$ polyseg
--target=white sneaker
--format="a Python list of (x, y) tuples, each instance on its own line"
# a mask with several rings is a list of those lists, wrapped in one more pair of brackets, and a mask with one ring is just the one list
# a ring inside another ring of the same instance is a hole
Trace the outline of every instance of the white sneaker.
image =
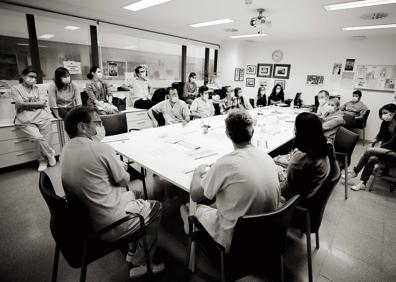
[(39, 163), (38, 171), (41, 172), (41, 171), (45, 171), (47, 168), (47, 160), (40, 160)]
[(54, 166), (56, 165), (55, 150), (52, 149), (52, 155), (49, 159), (48, 157), (48, 162), (49, 166), (53, 167)]
[[(146, 274), (147, 272), (147, 268), (145, 264), (142, 265), (138, 266), (137, 266), (130, 269), (130, 273), (129, 274), (130, 278), (138, 278)], [(154, 274), (159, 273), (165, 269), (165, 264), (163, 263), (161, 263), (156, 265), (154, 264), (151, 265), (153, 275)]]
[(350, 188), (354, 191), (365, 190), (366, 186), (363, 182), (361, 182), (356, 185), (354, 185)]

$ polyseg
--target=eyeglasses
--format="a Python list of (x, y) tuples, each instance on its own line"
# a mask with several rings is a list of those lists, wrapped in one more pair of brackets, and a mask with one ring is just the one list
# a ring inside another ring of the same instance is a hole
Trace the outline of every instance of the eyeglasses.
[(35, 79), (37, 79), (37, 76), (32, 75), (28, 75), (27, 77)]

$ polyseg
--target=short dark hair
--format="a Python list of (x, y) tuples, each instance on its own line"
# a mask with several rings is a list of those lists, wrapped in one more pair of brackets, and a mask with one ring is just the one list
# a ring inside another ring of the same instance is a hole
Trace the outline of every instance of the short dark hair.
[(241, 88), (240, 87), (236, 87), (235, 89), (234, 87), (234, 92), (236, 97), (238, 97), (238, 93), (240, 89), (241, 91)]
[(178, 93), (177, 89), (174, 87), (168, 87), (166, 90), (166, 95), (170, 95), (170, 91), (176, 90), (177, 94)]
[(93, 76), (92, 73), (94, 73), (98, 70), (96, 69), (99, 69), (99, 66), (92, 66), (90, 69), (89, 73), (87, 74), (87, 78), (91, 80), (92, 78), (93, 80)]
[(78, 134), (78, 123), (82, 122), (87, 124), (91, 122), (91, 116), (90, 114), (95, 111), (94, 110), (87, 107), (76, 107), (67, 113), (67, 114), (65, 118), (65, 129), (70, 138), (75, 138)]
[(201, 95), (206, 91), (210, 90), (209, 89), (207, 86), (203, 85), (204, 86), (200, 86), (198, 90), (198, 93)]
[[(39, 73), (36, 69), (35, 69), (32, 67), (28, 67), (26, 68), (21, 72), (21, 76), (25, 76), (30, 73), (32, 72), (36, 74), (38, 77)], [(19, 83), (22, 83), (23, 82), (23, 78), (21, 77), (20, 76)]]
[(359, 90), (355, 90), (354, 92), (353, 90), (353, 95), (358, 95), (360, 99), (362, 96), (362, 92)]
[(236, 109), (230, 111), (225, 121), (226, 129), (231, 140), (236, 144), (250, 142), (254, 132), (253, 127), (253, 119), (247, 111), (242, 109)]
[(316, 115), (312, 113), (305, 112), (300, 114), (296, 117), (295, 124), (296, 133), (295, 140), (295, 147), (301, 151), (305, 153), (312, 159), (324, 158), (327, 154), (327, 142), (326, 138), (323, 134), (323, 130), (321, 121)]
[(54, 77), (54, 81), (56, 86), (58, 90), (61, 90), (64, 86), (62, 82), (62, 77), (69, 76), (70, 76), (70, 74), (68, 70), (66, 68), (62, 67), (58, 67), (55, 71)]
[(390, 112), (395, 114), (394, 119), (396, 119), (396, 105), (392, 103), (388, 104), (387, 104), (381, 107), (379, 111), (379, 118), (382, 119), (382, 111), (385, 110), (389, 111)]
[(324, 93), (326, 97), (329, 97), (330, 96), (328, 91), (326, 90), (321, 90), (317, 93), (319, 94), (320, 93)]
[(196, 77), (196, 73), (195, 72), (191, 72), (188, 77), (188, 79), (193, 78), (191, 77)]
[(134, 69), (136, 75), (138, 75), (140, 71), (140, 69), (144, 69), (144, 67), (140, 65), (141, 66), (136, 67), (135, 70)]

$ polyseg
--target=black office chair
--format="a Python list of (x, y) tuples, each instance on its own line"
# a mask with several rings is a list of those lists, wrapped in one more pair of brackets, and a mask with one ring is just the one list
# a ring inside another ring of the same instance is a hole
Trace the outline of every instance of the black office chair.
[(160, 89), (156, 89), (154, 92), (151, 100), (156, 104), (160, 102), (165, 100), (166, 94), (166, 89), (164, 88), (158, 88)]
[(306, 234), (307, 246), (307, 254), (308, 268), (309, 282), (313, 281), (312, 272), (311, 241), (311, 233), (315, 233), (316, 237), (316, 248), (319, 249), (319, 230), (322, 220), (326, 205), (331, 194), (339, 180), (341, 175), (340, 169), (334, 155), (334, 150), (330, 144), (329, 147), (330, 173), (322, 185), (313, 196), (304, 200), (304, 206), (298, 206), (291, 222), (290, 226), (297, 229)]
[(84, 91), (80, 93), (81, 96), (82, 106), (85, 106), (86, 108), (87, 104), (89, 98), (88, 95), (86, 91)]
[(367, 123), (368, 118), (370, 113), (370, 110), (366, 110), (366, 111), (364, 114), (362, 119), (358, 119), (354, 118), (352, 124), (351, 122), (350, 126), (346, 126), (349, 130), (349, 128), (353, 129), (356, 128), (362, 130), (363, 134), (363, 139), (364, 143), (366, 141), (365, 136), (365, 130)]
[[(299, 195), (296, 195), (280, 208), (274, 211), (256, 215), (252, 215), (240, 217), (237, 222), (234, 231), (229, 253), (226, 254), (223, 246), (217, 243), (205, 229), (195, 216), (189, 216), (189, 253), (188, 258), (190, 258), (191, 246), (194, 241), (213, 262), (220, 265), (221, 275), (221, 281), (225, 281), (226, 278), (233, 281), (242, 277), (253, 271), (262, 269), (264, 265), (263, 261), (256, 258), (262, 258), (275, 257), (280, 259), (281, 277), (282, 282), (284, 277), (283, 268), (283, 256), (286, 252), (287, 234), (288, 228), (294, 212), (299, 200)], [(188, 265), (191, 265), (189, 260)]]
[[(41, 193), (49, 209), (51, 215), (50, 224), (51, 233), (56, 243), (52, 276), (52, 282), (57, 281), (57, 276), (59, 257), (59, 252), (61, 252), (65, 259), (72, 268), (81, 268), (80, 281), (85, 281), (88, 264), (120, 248), (127, 246), (127, 243), (139, 240), (144, 237), (144, 250), (146, 257), (146, 263), (148, 267), (148, 271), (151, 272), (150, 261), (147, 245), (144, 218), (138, 214), (130, 214), (98, 231), (94, 233), (90, 228), (90, 223), (88, 214), (82, 209), (77, 209), (73, 206), (65, 199), (56, 195), (50, 179), (45, 172), (40, 172), (39, 187)], [(113, 242), (107, 242), (100, 239), (100, 236), (117, 227), (121, 224), (135, 218), (139, 218), (140, 226), (137, 231), (132, 234)]]
[(351, 162), (351, 157), (354, 149), (359, 138), (359, 134), (357, 134), (343, 127), (340, 127), (337, 132), (335, 138), (334, 143), (334, 147), (336, 154), (336, 158), (339, 166), (341, 170), (344, 169), (345, 177), (345, 199), (349, 198), (348, 197), (348, 168)]

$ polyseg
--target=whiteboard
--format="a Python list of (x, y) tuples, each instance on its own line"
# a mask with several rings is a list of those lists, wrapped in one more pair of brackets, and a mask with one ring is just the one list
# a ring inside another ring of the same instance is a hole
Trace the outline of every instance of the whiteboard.
[(360, 89), (374, 90), (394, 92), (396, 88), (396, 66), (388, 65), (358, 65), (356, 69), (355, 82), (354, 84), (355, 88)]

